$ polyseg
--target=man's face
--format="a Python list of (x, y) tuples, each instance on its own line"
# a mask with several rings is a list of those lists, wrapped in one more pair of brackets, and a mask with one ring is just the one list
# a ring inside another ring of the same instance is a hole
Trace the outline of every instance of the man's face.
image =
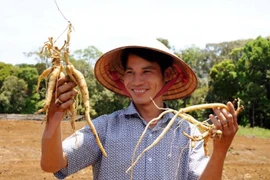
[[(149, 102), (152, 103), (150, 97), (154, 98), (164, 85), (164, 82), (163, 77), (160, 66), (155, 62), (150, 62), (138, 56), (132, 54), (128, 57), (126, 69), (124, 77), (124, 84), (127, 90), (130, 94), (132, 98), (134, 103), (138, 105), (141, 104), (141, 105), (149, 103)], [(159, 100), (162, 101), (162, 99), (160, 96)], [(156, 102), (159, 99), (155, 99)]]

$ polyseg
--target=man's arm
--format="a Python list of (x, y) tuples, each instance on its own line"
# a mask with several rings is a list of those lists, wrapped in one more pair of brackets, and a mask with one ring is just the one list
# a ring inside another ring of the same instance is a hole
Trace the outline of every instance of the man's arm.
[(61, 114), (55, 115), (56, 116), (54, 117), (58, 119), (51, 119), (50, 118), (51, 122), (47, 123), (42, 137), (42, 144), (41, 167), (44, 171), (49, 172), (56, 172), (63, 168), (67, 166), (67, 160), (64, 154), (62, 149), (61, 130), (59, 122), (57, 125), (57, 121), (62, 120), (63, 116), (61, 118)]
[(69, 79), (65, 78), (59, 79), (57, 91), (58, 97), (59, 102), (64, 102), (60, 104), (55, 104), (55, 98), (53, 98), (49, 109), (48, 116), (45, 128), (43, 134), (41, 144), (42, 148), (41, 149), (42, 152), (41, 157), (41, 167), (44, 171), (49, 172), (56, 172), (63, 168), (67, 166), (68, 162), (64, 152), (62, 148), (61, 129), (60, 123), (63, 118), (65, 114), (65, 110), (69, 108), (71, 104), (72, 104), (77, 93), (73, 88), (75, 87), (75, 84), (67, 81)]
[(204, 179), (210, 180), (212, 179), (216, 180), (221, 179), (222, 175), (223, 167), (227, 152), (238, 129), (237, 119), (237, 115), (231, 102), (228, 102), (227, 104), (228, 108), (228, 112), (226, 109), (214, 109), (215, 115), (216, 113), (217, 119), (214, 115), (210, 115), (210, 118), (216, 127), (218, 129), (222, 130), (222, 135), (221, 139), (213, 139), (213, 152), (205, 169), (200, 177), (201, 180)]

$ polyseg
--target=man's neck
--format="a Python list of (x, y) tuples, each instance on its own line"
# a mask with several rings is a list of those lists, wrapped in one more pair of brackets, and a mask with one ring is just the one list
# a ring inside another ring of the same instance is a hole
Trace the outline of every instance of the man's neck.
[(135, 106), (137, 110), (141, 116), (147, 123), (153, 119), (159, 116), (160, 114), (163, 110), (158, 109), (158, 107), (163, 108), (163, 106), (164, 106), (162, 101), (158, 101), (160, 102), (155, 102), (156, 104), (155, 106), (154, 102), (151, 102), (147, 104), (143, 105), (139, 104), (140, 105), (135, 104)]

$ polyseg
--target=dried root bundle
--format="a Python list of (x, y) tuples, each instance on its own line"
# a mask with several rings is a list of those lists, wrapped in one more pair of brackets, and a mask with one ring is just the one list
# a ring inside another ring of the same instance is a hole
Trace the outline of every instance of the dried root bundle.
[[(48, 109), (49, 109), (54, 89), (56, 89), (57, 85), (57, 80), (61, 77), (65, 75), (64, 72), (65, 71), (67, 76), (78, 86), (79, 91), (82, 95), (82, 99), (85, 110), (85, 117), (88, 124), (103, 155), (107, 158), (107, 155), (99, 138), (95, 128), (91, 120), (90, 115), (89, 93), (85, 78), (81, 72), (77, 70), (74, 66), (69, 60), (69, 51), (70, 35), (72, 31), (72, 26), (70, 22), (69, 24), (67, 36), (67, 39), (64, 44), (60, 49), (54, 45), (53, 39), (54, 38), (50, 37), (48, 42), (44, 44), (41, 50), (41, 54), (44, 50), (44, 49), (48, 50), (50, 55), (52, 59), (52, 66), (44, 71), (38, 78), (37, 91), (38, 92), (41, 80), (46, 77), (49, 77), (48, 87), (46, 93), (46, 97), (44, 107), (37, 111), (36, 113), (40, 113), (46, 111), (46, 115), (45, 119), (47, 120)], [(71, 106), (65, 113), (71, 117), (71, 125), (74, 132), (75, 130), (75, 121), (77, 112), (76, 111), (75, 101)], [(54, 103), (62, 103), (57, 97), (56, 91), (55, 93), (56, 99)], [(65, 61), (65, 66), (62, 65), (62, 59), (66, 60)]]

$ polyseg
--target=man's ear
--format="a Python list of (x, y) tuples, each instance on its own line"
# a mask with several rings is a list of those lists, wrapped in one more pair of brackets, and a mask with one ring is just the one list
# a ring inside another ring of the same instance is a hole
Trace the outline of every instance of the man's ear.
[(165, 82), (169, 81), (170, 80), (173, 73), (173, 71), (172, 67), (168, 67), (165, 71), (164, 74), (164, 78)]

